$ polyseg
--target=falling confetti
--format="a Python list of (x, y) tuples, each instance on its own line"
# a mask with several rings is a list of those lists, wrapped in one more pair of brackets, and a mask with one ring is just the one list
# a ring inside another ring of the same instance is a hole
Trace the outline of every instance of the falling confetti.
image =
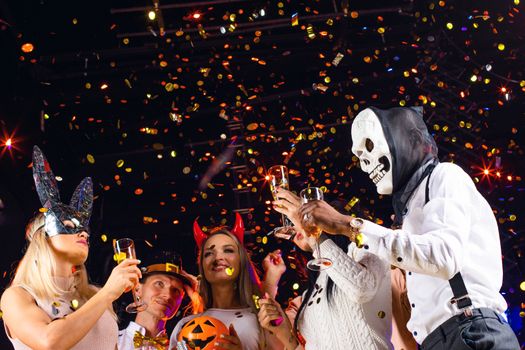
[[(426, 120), (439, 147), (441, 162), (454, 162), (466, 169), (495, 211), (504, 244), (504, 292), (511, 311), (525, 314), (517, 289), (524, 277), (517, 267), (523, 254), (523, 128), (520, 123), (525, 95), (524, 55), (521, 35), (524, 12), (520, 1), (462, 2), (462, 7), (452, 2), (416, 3), (398, 12), (396, 4), (387, 10), (379, 3), (349, 3), (347, 1), (336, 3), (341, 15), (335, 15), (332, 2), (275, 2), (265, 6), (236, 2), (227, 8), (220, 6), (174, 12), (173, 24), (162, 37), (158, 22), (144, 31), (145, 16), (111, 15), (108, 22), (97, 11), (70, 13), (67, 21), (59, 21), (49, 5), (28, 12), (28, 23), (40, 23), (37, 17), (49, 18), (37, 31), (21, 32), (13, 48), (18, 65), (12, 69), (26, 86), (40, 86), (34, 97), (42, 107), (37, 134), (27, 138), (44, 140), (53, 157), (63, 162), (61, 173), (66, 187), (71, 179), (90, 175), (94, 181), (96, 223), (106, 232), (92, 242), (107, 248), (107, 238), (130, 234), (157, 249), (162, 241), (188, 253), (194, 248), (179, 243), (191, 233), (191, 224), (197, 216), (221, 225), (234, 209), (246, 216), (247, 248), (257, 264), (278, 245), (290, 268), (278, 289), (283, 299), (301, 293), (307, 285), (300, 253), (291, 243), (265, 236), (280, 224), (280, 216), (272, 210), (265, 170), (276, 163), (290, 167), (290, 188), (297, 192), (306, 185), (322, 187), (327, 199), (340, 201), (340, 210), (388, 227), (391, 223), (388, 199), (379, 195), (359, 170), (359, 161), (351, 155), (348, 130), (356, 115), (368, 106), (424, 106)], [(24, 152), (15, 153), (16, 142), (10, 142), (14, 160), (24, 159)], [(64, 72), (51, 78), (41, 72)], [(95, 20), (87, 17), (91, 12), (97, 12)], [(24, 44), (31, 44), (32, 50), (24, 50)], [(107, 224), (120, 230), (112, 233)], [(100, 23), (100, 26), (86, 26), (86, 23)], [(148, 55), (140, 53), (154, 46)], [(0, 153), (6, 140), (0, 139)], [(83, 39), (96, 36), (97, 42)], [(366, 243), (361, 235), (359, 246)]]

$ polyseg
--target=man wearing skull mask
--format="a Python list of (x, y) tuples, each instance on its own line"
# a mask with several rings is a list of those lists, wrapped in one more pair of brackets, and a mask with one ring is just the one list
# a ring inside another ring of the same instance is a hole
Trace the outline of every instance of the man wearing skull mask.
[(477, 190), (469, 176), (456, 164), (438, 162), (437, 147), (422, 118), (422, 108), (394, 108), (386, 110), (370, 107), (358, 114), (352, 126), (352, 152), (359, 158), (362, 170), (368, 173), (380, 194), (393, 196), (396, 229), (389, 229), (363, 219), (342, 215), (323, 201), (315, 201), (302, 205), (300, 211), (304, 226), (317, 226), (327, 233), (343, 233), (360, 246), (377, 255), (391, 264), (407, 271), (407, 290), (412, 312), (407, 326), (422, 349), (520, 349), (517, 340), (503, 315), (507, 303), (499, 293), (503, 275), (498, 227), (490, 206)]

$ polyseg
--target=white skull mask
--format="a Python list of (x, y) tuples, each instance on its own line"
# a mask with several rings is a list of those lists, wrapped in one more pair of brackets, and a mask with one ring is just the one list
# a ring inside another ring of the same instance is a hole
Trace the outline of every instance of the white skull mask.
[(369, 178), (373, 181), (377, 188), (378, 194), (392, 194), (393, 188), (392, 161), (392, 156), (382, 127), (379, 118), (371, 109), (367, 108), (357, 115), (352, 125), (351, 133), (353, 145), (352, 146), (352, 151), (360, 160), (361, 169), (369, 174)]

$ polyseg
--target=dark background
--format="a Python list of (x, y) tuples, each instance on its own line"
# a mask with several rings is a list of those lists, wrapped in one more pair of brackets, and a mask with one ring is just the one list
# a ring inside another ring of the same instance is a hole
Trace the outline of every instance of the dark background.
[[(146, 19), (153, 2), (136, 0), (73, 2), (16, 0), (0, 2), (0, 231), (4, 248), (1, 259), (2, 289), (8, 285), (25, 245), (23, 226), (40, 206), (34, 188), (30, 166), (32, 145), (40, 145), (58, 177), (63, 201), (68, 201), (75, 187), (85, 175), (94, 178), (96, 199), (91, 224), (93, 233), (88, 267), (93, 282), (103, 284), (113, 265), (111, 240), (129, 235), (140, 245), (139, 255), (148, 256), (161, 249), (172, 249), (182, 254), (186, 269), (196, 274), (195, 253), (191, 227), (197, 216), (202, 226), (233, 225), (235, 211), (240, 212), (245, 220), (247, 245), (256, 263), (277, 246), (284, 250), (288, 269), (279, 289), (281, 302), (305, 289), (304, 259), (289, 243), (264, 237), (279, 221), (279, 216), (269, 210), (270, 195), (265, 176), (269, 166), (286, 163), (290, 170), (291, 189), (298, 190), (309, 185), (326, 186), (325, 199), (339, 202), (342, 208), (390, 226), (391, 200), (379, 196), (352, 156), (349, 129), (353, 116), (371, 104), (380, 107), (421, 105), (425, 108), (425, 119), (440, 148), (440, 160), (457, 162), (468, 172), (492, 206), (500, 226), (505, 276), (502, 291), (509, 303), (508, 317), (521, 342), (523, 294), (523, 180), (523, 147), (525, 77), (523, 4), (516, 0), (494, 1), (239, 1), (161, 2), (156, 21)], [(23, 52), (22, 44), (32, 43), (33, 52)], [(199, 187), (208, 170), (211, 180)], [(159, 17), (166, 33), (161, 36)]]

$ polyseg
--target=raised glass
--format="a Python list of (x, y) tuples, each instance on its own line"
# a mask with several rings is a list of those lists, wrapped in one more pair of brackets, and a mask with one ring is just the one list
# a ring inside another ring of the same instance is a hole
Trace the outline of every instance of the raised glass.
[[(307, 262), (307, 266), (310, 270), (315, 271), (320, 271), (328, 268), (332, 266), (332, 262), (330, 259), (322, 257), (320, 251), (319, 242), (319, 238), (322, 232), (322, 230), (316, 226), (312, 225), (304, 228), (308, 231), (308, 233), (315, 236), (315, 243), (316, 257)], [(300, 197), (303, 203), (306, 203), (317, 200), (322, 200), (324, 199), (322, 190), (317, 187), (309, 187), (300, 191)]]
[[(135, 245), (133, 240), (129, 238), (117, 239), (114, 247), (117, 263), (121, 263), (124, 259), (136, 259)], [(134, 287), (132, 290), (133, 298), (134, 302), (128, 305), (125, 310), (129, 313), (135, 313), (146, 310), (147, 304), (142, 301), (139, 296), (136, 295)]]

